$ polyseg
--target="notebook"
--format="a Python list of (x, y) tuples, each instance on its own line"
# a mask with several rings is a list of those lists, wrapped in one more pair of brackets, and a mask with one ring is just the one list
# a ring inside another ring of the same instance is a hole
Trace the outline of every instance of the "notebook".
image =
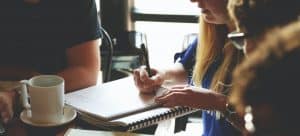
[(114, 132), (108, 131), (92, 130), (87, 130), (71, 128), (63, 135), (66, 136), (154, 136), (152, 135), (140, 134), (125, 132)]
[(167, 90), (163, 87), (159, 88), (156, 94), (141, 94), (134, 84), (133, 77), (127, 77), (122, 79), (121, 79), (110, 82), (69, 93), (65, 95), (65, 101), (66, 105), (73, 107), (77, 110), (81, 119), (89, 123), (105, 129), (113, 130), (132, 131), (142, 128), (150, 126), (156, 124), (161, 121), (164, 120), (181, 116), (197, 111), (197, 109), (187, 108), (189, 107), (164, 108), (154, 103), (154, 97), (161, 95)]

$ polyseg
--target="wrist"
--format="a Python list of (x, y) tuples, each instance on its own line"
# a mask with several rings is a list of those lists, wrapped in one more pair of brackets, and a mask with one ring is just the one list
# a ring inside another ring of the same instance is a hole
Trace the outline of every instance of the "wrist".
[(224, 112), (235, 112), (234, 107), (230, 102), (229, 104), (229, 101), (226, 95), (220, 94), (219, 97), (219, 104), (220, 108), (219, 106), (219, 111)]
[(186, 77), (186, 72), (184, 68), (181, 63), (176, 64), (178, 63), (175, 64), (170, 66), (169, 66), (166, 68), (162, 70), (164, 80), (169, 80), (179, 82), (177, 81), (181, 82), (186, 80), (187, 76)]
[(234, 114), (236, 113), (234, 106), (230, 103), (229, 103), (228, 99), (227, 102), (225, 104), (225, 108), (226, 109), (222, 110), (222, 114), (223, 113), (225, 117), (229, 118)]
[(167, 69), (161, 69), (163, 70), (159, 70), (158, 72), (160, 76), (162, 82), (163, 81), (170, 79), (169, 78), (169, 74)]
[(228, 101), (227, 98), (228, 97), (222, 94), (218, 94), (216, 95), (217, 97), (217, 105), (216, 103), (217, 107), (216, 105), (217, 108), (216, 109), (223, 112), (224, 111), (226, 110)]

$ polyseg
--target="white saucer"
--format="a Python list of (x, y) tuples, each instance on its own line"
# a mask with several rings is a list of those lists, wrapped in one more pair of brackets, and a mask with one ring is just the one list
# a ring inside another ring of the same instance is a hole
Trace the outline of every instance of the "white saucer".
[(65, 107), (64, 108), (64, 115), (61, 121), (57, 123), (37, 123), (32, 121), (31, 118), (31, 111), (25, 110), (22, 111), (20, 117), (21, 120), (25, 123), (29, 125), (30, 125), (38, 127), (51, 127), (63, 125), (70, 122), (75, 119), (75, 118), (77, 114), (77, 112), (72, 108), (67, 106)]

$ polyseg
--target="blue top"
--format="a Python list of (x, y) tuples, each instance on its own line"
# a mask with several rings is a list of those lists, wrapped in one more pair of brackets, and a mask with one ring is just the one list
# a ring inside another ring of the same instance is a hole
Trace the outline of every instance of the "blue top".
[(97, 39), (101, 37), (100, 28), (95, 4), (94, 0), (40, 0), (38, 4), (29, 4), (21, 0), (5, 0), (0, 2), (0, 62), (0, 66), (25, 67), (32, 69), (44, 74), (56, 73), (67, 66), (67, 62), (66, 51), (67, 49), (86, 41)]
[(197, 46), (197, 39), (193, 41), (183, 52), (177, 53), (175, 54), (174, 59), (176, 61), (182, 64), (186, 71), (188, 71), (188, 81), (191, 85), (192, 83), (191, 79), (192, 77), (193, 67), (195, 63), (195, 59)]
[[(202, 112), (203, 126), (204, 130), (203, 131), (203, 136), (234, 136), (241, 135), (226, 119), (222, 118), (217, 118), (216, 113), (215, 111), (204, 111)], [(183, 64), (185, 69), (188, 71), (192, 71), (193, 67), (195, 63), (195, 58), (197, 43), (196, 39), (187, 49), (187, 50), (181, 53), (182, 54), (177, 54), (178, 58), (179, 56), (180, 58), (179, 62)], [(213, 76), (221, 62), (220, 59), (216, 59), (209, 68), (206, 74), (205, 75), (202, 83), (202, 87), (207, 88), (210, 86), (212, 79)]]

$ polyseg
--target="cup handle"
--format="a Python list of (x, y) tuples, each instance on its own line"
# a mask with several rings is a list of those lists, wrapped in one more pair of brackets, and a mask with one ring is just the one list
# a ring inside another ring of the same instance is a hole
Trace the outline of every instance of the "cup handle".
[(20, 89), (21, 95), (21, 100), (23, 107), (27, 110), (29, 110), (31, 107), (28, 101), (28, 93), (27, 88), (28, 80), (24, 80), (20, 81), (21, 85)]

